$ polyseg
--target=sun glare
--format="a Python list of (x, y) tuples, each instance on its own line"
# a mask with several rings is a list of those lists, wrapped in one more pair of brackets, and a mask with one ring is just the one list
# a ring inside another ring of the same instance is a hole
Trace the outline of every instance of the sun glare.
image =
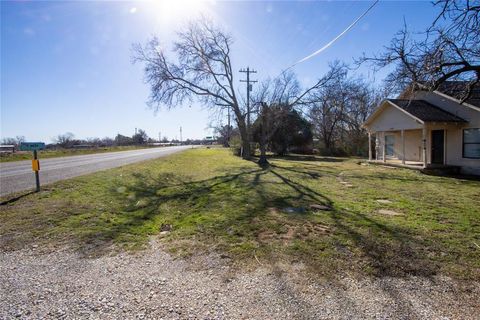
[(170, 25), (174, 24), (195, 18), (203, 14), (207, 13), (207, 2), (203, 1), (187, 0), (159, 0), (155, 1), (147, 2), (147, 9), (152, 16), (162, 25)]

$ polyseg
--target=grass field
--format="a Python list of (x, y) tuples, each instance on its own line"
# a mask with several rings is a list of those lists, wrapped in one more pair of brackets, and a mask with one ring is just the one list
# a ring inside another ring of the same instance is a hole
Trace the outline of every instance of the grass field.
[[(144, 248), (150, 236), (159, 234), (171, 252), (182, 255), (211, 250), (220, 252), (240, 265), (244, 263), (303, 262), (314, 272), (328, 275), (341, 273), (400, 276), (408, 274), (425, 275), (443, 274), (464, 279), (480, 279), (480, 182), (424, 175), (416, 171), (357, 164), (358, 160), (304, 156), (270, 159), (271, 167), (263, 169), (253, 162), (241, 160), (223, 149), (195, 149), (160, 159), (127, 166), (56, 183), (46, 187), (43, 192), (10, 200), (5, 198), (1, 207), (0, 244), (2, 250), (13, 250), (34, 244), (47, 247), (66, 244), (88, 256), (109, 254), (114, 250), (132, 250)], [(317, 210), (310, 205), (325, 205), (332, 210)], [(379, 204), (378, 199), (392, 201)], [(394, 212), (379, 213), (382, 209)]]
[[(111, 147), (102, 147), (86, 149), (67, 149), (45, 150), (38, 151), (38, 155), (40, 159), (59, 157), (80, 155), (100, 153), (132, 150), (148, 148), (147, 146), (115, 146)], [(7, 162), (24, 160), (28, 160), (32, 159), (32, 152), (24, 151), (18, 151), (14, 153), (0, 153), (0, 162)]]

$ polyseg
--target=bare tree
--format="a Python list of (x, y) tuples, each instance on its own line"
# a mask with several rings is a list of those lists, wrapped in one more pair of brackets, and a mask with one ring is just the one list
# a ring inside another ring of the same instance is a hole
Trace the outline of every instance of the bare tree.
[(405, 27), (397, 33), (384, 53), (370, 57), (363, 57), (358, 62), (370, 62), (379, 69), (393, 64), (397, 67), (389, 75), (386, 80), (387, 84), (398, 93), (412, 84), (411, 89), (420, 88), (430, 90), (436, 90), (448, 81), (454, 81), (462, 80), (464, 84), (459, 97), (462, 101), (467, 100), (473, 92), (473, 88), (480, 82), (480, 2), (467, 0), (462, 1), (446, 0), (437, 0), (433, 4), (441, 10), (428, 29), (422, 33), (424, 39), (418, 40)]
[(346, 65), (337, 61), (330, 65), (330, 74), (333, 74), (323, 86), (312, 91), (306, 100), (309, 108), (309, 116), (314, 127), (315, 134), (320, 140), (326, 152), (330, 154), (343, 153), (361, 155), (366, 148), (367, 144), (366, 133), (362, 126), (368, 116), (379, 102), (380, 95), (365, 80), (361, 78), (350, 77), (348, 73), (349, 69)]
[(266, 158), (266, 152), (267, 142), (271, 140), (277, 129), (285, 117), (285, 113), (289, 112), (296, 109), (300, 110), (310, 105), (311, 94), (328, 84), (332, 79), (336, 78), (341, 70), (340, 68), (334, 68), (321, 78), (312, 86), (306, 89), (302, 89), (294, 73), (288, 71), (281, 73), (281, 75), (274, 79), (268, 79), (262, 82), (254, 96), (254, 112), (259, 115), (261, 126), (261, 136), (258, 140), (260, 145), (260, 154), (259, 165), (268, 165)]
[(335, 134), (339, 132), (338, 129), (345, 114), (345, 110), (348, 98), (350, 93), (345, 81), (347, 76), (347, 67), (337, 61), (331, 65), (329, 73), (335, 75), (328, 78), (328, 80), (322, 87), (312, 91), (309, 95), (308, 102), (310, 109), (309, 115), (314, 125), (316, 135), (321, 139), (326, 150), (331, 153), (334, 148)]
[[(150, 84), (151, 92), (149, 102), (151, 106), (157, 110), (164, 105), (170, 108), (175, 107), (186, 101), (190, 102), (194, 99), (198, 99), (205, 105), (217, 111), (229, 108), (233, 111), (234, 117), (241, 136), (243, 150), (242, 155), (245, 159), (250, 157), (250, 142), (247, 132), (245, 104), (236, 92), (231, 57), (231, 46), (233, 41), (230, 35), (216, 27), (203, 18), (189, 24), (185, 30), (178, 33), (178, 39), (174, 44), (173, 53), (176, 57), (175, 61), (167, 57), (168, 53), (160, 44), (159, 40), (155, 37), (144, 46), (140, 45), (134, 45), (134, 62), (140, 62), (145, 64), (146, 82)], [(320, 81), (304, 92), (296, 91), (294, 96), (289, 97), (292, 104), (299, 103), (307, 94), (310, 90), (322, 84)], [(280, 94), (284, 91), (280, 91), (274, 94)]]
[(14, 138), (7, 137), (2, 139), (1, 144), (8, 145), (13, 145), (18, 146), (23, 142), (25, 141), (25, 137), (23, 136), (17, 136)]
[(272, 79), (268, 79), (262, 82), (254, 96), (253, 100), (255, 101), (253, 110), (259, 117), (261, 130), (259, 139), (258, 139), (260, 147), (260, 157), (258, 163), (262, 166), (267, 166), (268, 162), (266, 155), (267, 143), (271, 138), (275, 131), (275, 128), (281, 115), (281, 112), (273, 112), (272, 107), (280, 105), (287, 107), (285, 109), (299, 103), (306, 93), (299, 95), (300, 87), (298, 80), (293, 72), (285, 72), (273, 80)]
[(248, 140), (245, 111), (240, 104), (235, 88), (230, 49), (233, 41), (230, 35), (215, 27), (209, 22), (203, 19), (189, 24), (186, 29), (178, 34), (178, 39), (174, 44), (173, 52), (176, 56), (176, 60), (168, 60), (165, 48), (161, 47), (159, 40), (155, 37), (144, 46), (134, 45), (135, 54), (134, 61), (145, 63), (146, 82), (151, 85), (150, 105), (157, 109), (164, 105), (170, 108), (175, 107), (184, 102), (199, 99), (203, 104), (216, 110), (229, 108), (233, 111), (242, 140), (244, 158), (250, 158), (250, 145)]
[(53, 138), (53, 141), (58, 145), (64, 148), (71, 146), (73, 143), (74, 134), (70, 132), (66, 132), (68, 133), (60, 134), (57, 137)]

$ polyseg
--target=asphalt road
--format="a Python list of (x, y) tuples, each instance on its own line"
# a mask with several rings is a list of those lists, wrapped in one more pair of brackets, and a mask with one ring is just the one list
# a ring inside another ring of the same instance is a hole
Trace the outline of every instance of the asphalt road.
[[(119, 152), (104, 153), (64, 157), (44, 159), (40, 159), (40, 181), (42, 185), (53, 182), (124, 165), (165, 156), (191, 148), (191, 146), (176, 146), (174, 147), (167, 147), (143, 149)], [(35, 187), (35, 179), (30, 160), (0, 163), (0, 195), (3, 196), (12, 193), (31, 189)]]

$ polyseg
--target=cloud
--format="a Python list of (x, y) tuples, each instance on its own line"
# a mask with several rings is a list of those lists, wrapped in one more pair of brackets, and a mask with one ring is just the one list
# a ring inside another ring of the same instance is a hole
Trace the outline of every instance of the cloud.
[(136, 7), (132, 7), (129, 11), (131, 14), (135, 14), (137, 12), (137, 8)]

